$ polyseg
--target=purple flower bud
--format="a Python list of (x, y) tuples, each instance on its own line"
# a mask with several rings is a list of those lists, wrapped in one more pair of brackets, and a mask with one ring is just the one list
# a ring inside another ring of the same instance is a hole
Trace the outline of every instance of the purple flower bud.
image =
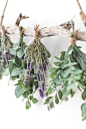
[(26, 74), (29, 75), (30, 75), (30, 71), (28, 70), (26, 70)]
[(34, 69), (33, 68), (33, 61), (31, 61), (30, 64), (30, 70)]
[(9, 51), (5, 51), (3, 54), (6, 61), (7, 60), (9, 59), (9, 55), (11, 55)]
[(39, 93), (41, 98), (43, 99), (44, 97), (44, 95), (42, 91), (41, 90), (40, 88)]
[(47, 71), (47, 67), (44, 61), (43, 64), (44, 71)]
[(47, 97), (48, 96), (48, 92), (46, 92), (45, 96)]
[(41, 73), (40, 78), (41, 79), (39, 80), (44, 81), (44, 74), (42, 75)]
[(42, 71), (42, 67), (40, 63), (38, 65), (39, 71)]
[(28, 83), (27, 82), (23, 82), (24, 86)]
[(7, 60), (7, 58), (8, 57), (4, 56), (5, 60)]
[(38, 77), (38, 73), (35, 73), (35, 77), (37, 78)]
[(24, 56), (24, 60), (26, 61), (27, 60), (27, 56)]
[(40, 85), (41, 91), (45, 91), (45, 82), (41, 82)]
[(7, 51), (7, 55), (11, 55), (9, 51)]
[(41, 86), (41, 91), (44, 91), (45, 90), (44, 86)]

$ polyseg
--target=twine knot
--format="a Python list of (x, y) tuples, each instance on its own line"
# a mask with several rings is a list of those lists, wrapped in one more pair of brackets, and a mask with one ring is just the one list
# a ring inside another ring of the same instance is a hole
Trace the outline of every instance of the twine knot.
[(75, 45), (76, 43), (77, 37), (76, 39), (77, 35), (77, 34), (79, 30), (76, 30), (74, 34), (75, 36), (74, 37), (70, 37), (70, 38), (69, 42), (70, 40), (70, 45)]
[(70, 45), (75, 45), (76, 43), (76, 38), (74, 37), (70, 37)]
[(39, 38), (39, 34), (40, 36), (39, 28), (38, 30), (39, 25), (36, 24), (36, 26), (34, 26), (34, 40), (40, 39)]

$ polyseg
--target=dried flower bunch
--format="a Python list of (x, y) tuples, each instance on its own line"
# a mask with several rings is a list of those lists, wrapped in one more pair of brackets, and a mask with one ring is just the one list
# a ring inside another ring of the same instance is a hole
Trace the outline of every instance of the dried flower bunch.
[[(57, 61), (58, 62), (54, 62), (55, 67), (49, 70), (50, 74), (48, 81), (49, 84), (47, 88), (48, 94), (55, 93), (55, 96), (50, 96), (46, 99), (45, 104), (49, 105), (48, 106), (48, 110), (52, 109), (54, 106), (54, 100), (57, 105), (60, 101), (66, 100), (65, 101), (69, 100), (68, 99), (69, 94), (72, 98), (77, 91), (78, 90), (83, 91), (82, 95), (82, 99), (85, 100), (86, 98), (86, 54), (81, 51), (79, 46), (76, 45), (74, 40), (75, 40), (74, 26), (74, 22), (72, 20), (72, 26), (73, 32), (71, 33), (72, 43), (69, 47), (67, 51), (65, 51), (61, 52), (61, 54), (60, 58), (56, 57), (55, 57)], [(83, 103), (81, 107), (83, 120), (85, 120), (86, 118), (86, 103)]]
[(9, 49), (13, 47), (13, 44), (9, 36), (4, 33), (4, 35), (3, 33), (0, 37), (0, 79), (2, 79), (3, 74), (5, 70), (8, 66), (9, 62), (7, 61), (9, 60), (14, 57), (12, 56), (11, 55), (9, 51)]
[[(48, 95), (48, 93), (46, 91), (46, 85), (45, 80), (46, 72), (50, 67), (51, 69), (50, 61), (49, 63), (49, 58), (51, 57), (50, 53), (46, 48), (41, 42), (39, 38), (38, 38), (34, 40), (31, 44), (26, 47), (25, 52), (25, 58), (30, 65), (30, 69), (29, 73), (30, 72), (33, 70), (35, 74), (35, 78), (36, 77), (39, 84), (39, 91), (41, 98), (45, 98), (43, 97)], [(27, 82), (27, 81), (24, 81), (25, 86)], [(37, 25), (36, 31), (38, 30), (38, 26)], [(24, 79), (26, 80), (26, 78)]]

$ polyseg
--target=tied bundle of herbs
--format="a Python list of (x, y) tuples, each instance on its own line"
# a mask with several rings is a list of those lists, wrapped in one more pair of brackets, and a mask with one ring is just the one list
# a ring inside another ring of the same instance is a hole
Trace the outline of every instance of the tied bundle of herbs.
[(40, 27), (36, 25), (36, 27), (34, 27), (34, 41), (28, 46), (27, 47), (25, 51), (25, 56), (27, 59), (27, 61), (30, 65), (30, 72), (33, 71), (34, 71), (34, 74), (37, 79), (37, 80), (39, 84), (39, 93), (41, 98), (45, 98), (43, 97), (48, 95), (46, 91), (46, 86), (45, 79), (46, 71), (51, 67), (49, 61), (50, 55), (51, 57), (50, 53), (46, 48), (41, 42), (39, 38), (39, 32), (38, 27)]
[[(75, 43), (76, 43), (76, 39), (74, 31), (74, 23), (75, 22), (71, 21), (72, 25), (72, 30), (73, 30), (71, 34), (70, 41), (70, 45), (67, 51), (65, 51), (61, 52), (61, 54), (60, 58), (56, 57), (55, 57), (57, 61), (58, 62), (54, 62), (55, 67), (49, 70), (50, 74), (48, 81), (49, 84), (47, 88), (48, 94), (54, 93), (55, 94), (54, 96), (50, 96), (46, 99), (45, 104), (48, 104), (48, 108), (50, 111), (50, 107), (52, 109), (54, 106), (54, 100), (57, 105), (60, 101), (66, 100), (65, 101), (69, 100), (68, 99), (69, 94), (72, 98), (73, 97), (77, 90), (83, 91), (82, 95), (82, 99), (85, 100), (86, 98), (86, 54), (83, 53), (80, 49)], [(83, 103), (81, 107), (83, 120), (85, 120), (86, 118), (86, 103)]]
[[(29, 73), (30, 69), (30, 64), (28, 63), (27, 62), (25, 58), (25, 54), (24, 53), (25, 49), (27, 46), (25, 42), (23, 42), (23, 29), (20, 25), (19, 29), (20, 31), (20, 39), (19, 43), (16, 43), (12, 46), (14, 47), (9, 49), (10, 54), (14, 56), (14, 58), (10, 60), (9, 59), (9, 63), (8, 67), (5, 72), (5, 75), (9, 75), (10, 73), (10, 79), (8, 80), (13, 80), (13, 81), (17, 79), (18, 79), (18, 83), (14, 85), (16, 86), (15, 93), (15, 95), (18, 99), (21, 95), (23, 98), (22, 102), (25, 98), (27, 99), (26, 104), (26, 109), (29, 109), (31, 106), (31, 102), (29, 101), (31, 101), (35, 104), (39, 101), (33, 96), (38, 87), (38, 80), (37, 82), (36, 77), (32, 76), (34, 75), (34, 71), (33, 70), (30, 72)], [(26, 78), (27, 83), (25, 86), (24, 83), (23, 83), (25, 79), (26, 77), (27, 79)]]
[[(5, 30), (1, 30), (5, 33), (2, 33), (1, 37), (0, 35), (0, 79), (2, 79), (2, 77), (5, 71), (8, 66), (9, 62), (7, 61), (12, 58), (13, 58), (13, 55), (12, 57), (9, 51), (9, 49), (13, 47), (13, 44), (9, 36), (7, 34), (6, 36)], [(4, 29), (3, 27), (2, 29)]]

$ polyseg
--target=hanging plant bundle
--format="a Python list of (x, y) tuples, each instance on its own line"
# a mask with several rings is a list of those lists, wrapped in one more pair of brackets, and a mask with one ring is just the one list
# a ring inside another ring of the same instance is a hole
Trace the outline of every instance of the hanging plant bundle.
[(6, 36), (5, 30), (1, 30), (4, 32), (0, 37), (0, 79), (2, 79), (2, 77), (6, 68), (7, 68), (9, 63), (8, 60), (12, 58), (13, 58), (13, 55), (12, 57), (9, 51), (9, 49), (13, 47), (13, 44), (9, 36), (7, 34)]
[[(34, 71), (35, 74), (34, 74), (37, 79), (39, 83), (39, 89), (40, 97), (43, 98), (48, 95), (46, 91), (45, 75), (46, 75), (47, 70), (51, 67), (49, 61), (50, 55), (51, 57), (50, 53), (46, 48), (41, 42), (39, 38), (39, 34), (38, 27), (40, 26), (36, 26), (34, 29), (35, 33), (35, 38), (33, 42), (28, 46), (27, 47), (25, 51), (25, 56), (27, 59), (27, 61), (30, 65), (30, 72), (33, 71)], [(27, 82), (25, 80), (24, 82), (25, 86)]]
[(31, 102), (29, 101), (31, 101), (35, 104), (39, 101), (33, 96), (36, 91), (38, 88), (38, 82), (35, 76), (34, 77), (34, 73), (35, 75), (34, 70), (31, 70), (30, 72), (30, 63), (27, 63), (25, 56), (25, 53), (24, 52), (27, 46), (25, 42), (23, 42), (23, 28), (21, 27), (19, 28), (20, 32), (20, 39), (19, 43), (15, 43), (13, 46), (13, 48), (9, 49), (9, 50), (12, 56), (13, 54), (14, 58), (15, 59), (9, 60), (9, 65), (7, 69), (5, 71), (5, 75), (9, 75), (10, 73), (10, 80), (14, 80), (18, 79), (18, 83), (14, 85), (16, 86), (15, 93), (15, 94), (18, 99), (21, 95), (22, 96), (24, 101), (25, 97), (27, 99), (26, 104), (26, 109), (29, 109), (31, 106)]
[[(65, 101), (69, 100), (68, 99), (68, 97), (70, 94), (72, 98), (73, 97), (77, 90), (84, 91), (82, 94), (82, 99), (85, 100), (86, 98), (86, 54), (83, 53), (77, 45), (75, 45), (76, 40), (74, 30), (74, 24), (72, 20), (72, 25), (73, 33), (71, 33), (70, 42), (71, 45), (69, 47), (67, 51), (65, 51), (61, 52), (61, 54), (60, 58), (56, 57), (55, 57), (57, 61), (58, 62), (54, 62), (55, 67), (49, 70), (50, 74), (48, 81), (49, 84), (47, 88), (48, 92), (48, 94), (55, 93), (55, 96), (51, 96), (46, 99), (45, 104), (48, 104), (48, 108), (50, 111), (50, 107), (52, 109), (54, 106), (54, 100), (57, 105), (60, 101), (66, 100)], [(86, 103), (83, 103), (81, 107), (83, 120), (85, 120), (86, 118)]]

